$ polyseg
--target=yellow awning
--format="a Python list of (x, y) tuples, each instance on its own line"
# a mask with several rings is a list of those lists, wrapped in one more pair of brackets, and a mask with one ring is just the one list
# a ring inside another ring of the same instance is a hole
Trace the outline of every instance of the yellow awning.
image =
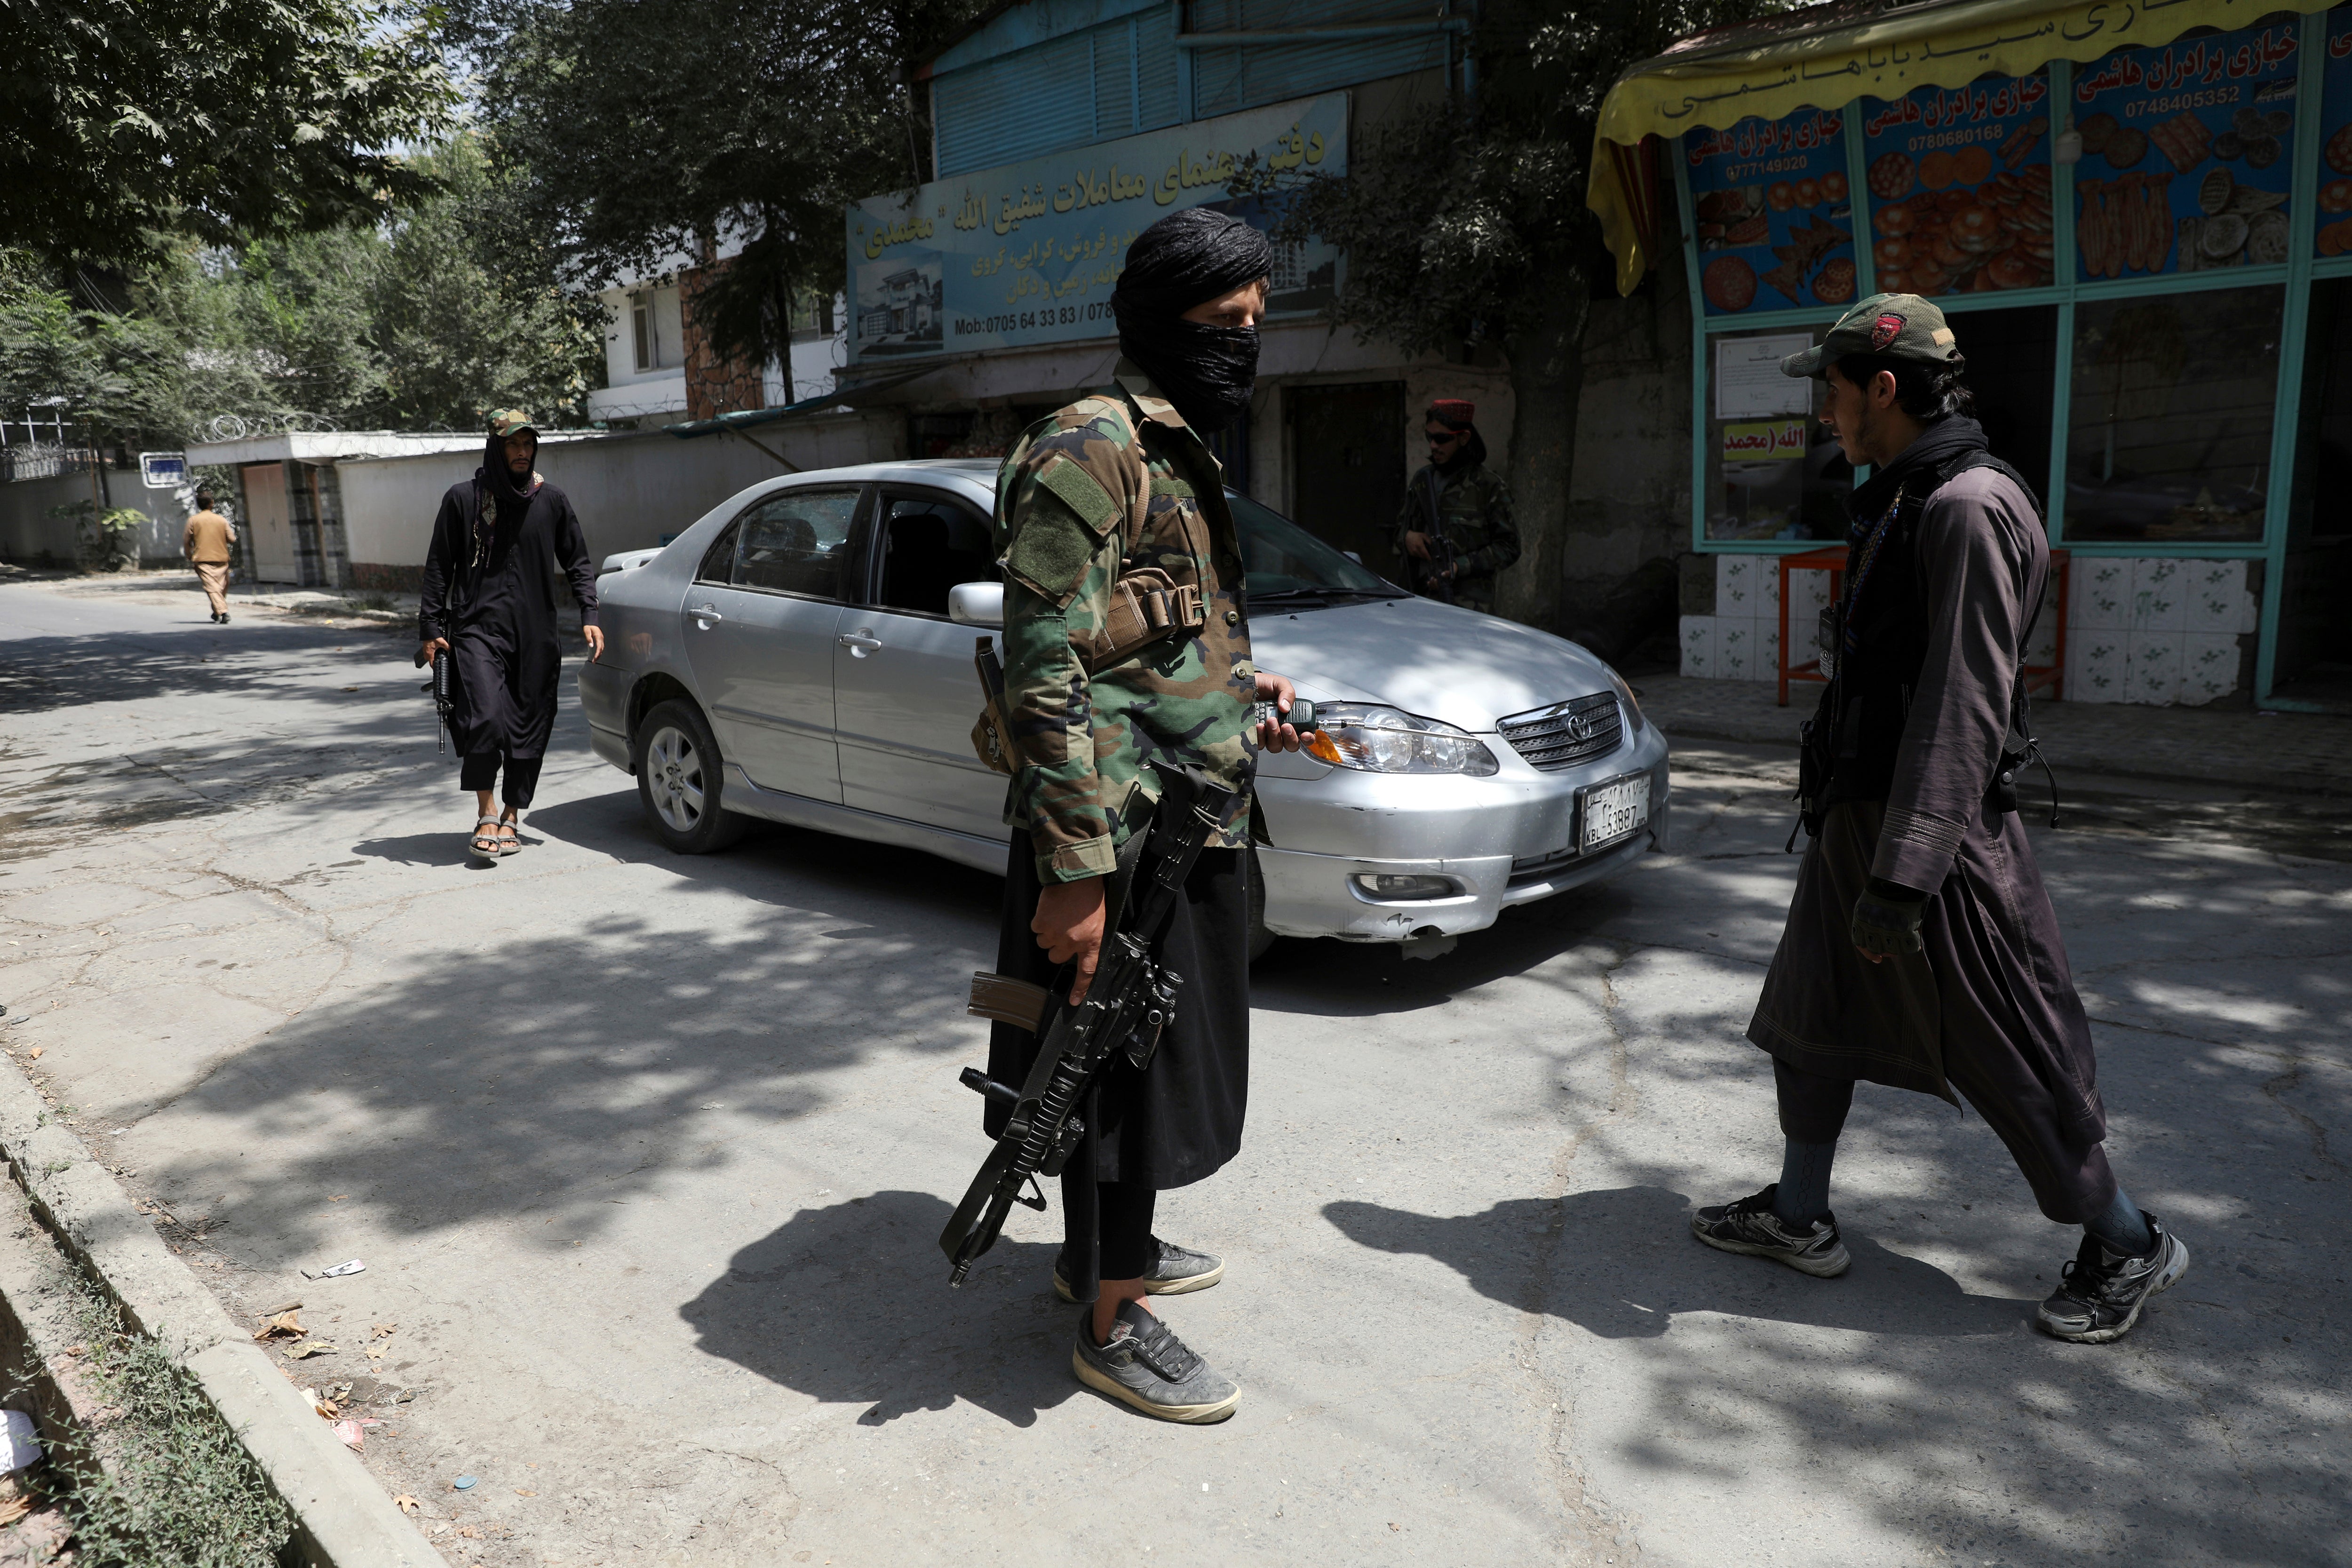
[[(1751, 116), (1775, 120), (1802, 107), (1834, 111), (1862, 95), (1892, 100), (1920, 86), (1958, 88), (1989, 72), (2021, 77), (2051, 60), (2092, 61), (2118, 49), (2161, 46), (2197, 27), (2242, 28), (2278, 12), (2324, 13), (2331, 0), (1928, 0), (1843, 21), (1847, 6), (1822, 6), (1823, 23), (1801, 31), (1802, 13), (1701, 36), (1629, 69), (1611, 89), (1598, 118), (1598, 138), (1630, 150), (1651, 133), (1670, 139), (1696, 127), (1724, 129)], [(1619, 292), (1628, 295), (1652, 266), (1616, 157), (1596, 146), (1587, 196), (1616, 261)], [(2305, 69), (2320, 68), (2308, 54)]]

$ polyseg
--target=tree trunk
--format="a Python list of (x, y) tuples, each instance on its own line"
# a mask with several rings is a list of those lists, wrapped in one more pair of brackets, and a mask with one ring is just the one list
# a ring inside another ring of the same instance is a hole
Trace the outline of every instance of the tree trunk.
[(1546, 300), (1542, 312), (1529, 331), (1513, 336), (1507, 345), (1514, 398), (1513, 427), (1507, 477), (1521, 536), (1522, 556), (1497, 582), (1497, 609), (1507, 617), (1547, 630), (1560, 631), (1570, 542), (1569, 506), (1583, 373), (1583, 337), (1591, 302), (1590, 284), (1580, 268), (1567, 268), (1535, 282)]

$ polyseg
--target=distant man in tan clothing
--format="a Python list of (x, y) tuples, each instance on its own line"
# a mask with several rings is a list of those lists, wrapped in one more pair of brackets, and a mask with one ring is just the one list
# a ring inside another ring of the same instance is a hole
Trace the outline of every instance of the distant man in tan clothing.
[(196, 498), (198, 510), (189, 518), (184, 535), (184, 554), (194, 565), (211, 608), (211, 620), (219, 625), (229, 621), (226, 598), (236, 530), (226, 518), (214, 510), (215, 498), (211, 492), (200, 489)]

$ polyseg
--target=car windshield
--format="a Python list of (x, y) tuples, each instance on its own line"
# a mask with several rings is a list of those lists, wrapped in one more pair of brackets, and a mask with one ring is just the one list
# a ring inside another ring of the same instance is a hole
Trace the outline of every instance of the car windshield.
[(1279, 598), (1300, 600), (1406, 596), (1406, 592), (1263, 505), (1230, 490), (1226, 497), (1244, 545), (1248, 595), (1253, 602)]

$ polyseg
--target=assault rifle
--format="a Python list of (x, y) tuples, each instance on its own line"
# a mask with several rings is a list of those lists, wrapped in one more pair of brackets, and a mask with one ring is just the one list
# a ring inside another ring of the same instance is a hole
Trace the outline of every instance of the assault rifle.
[(419, 688), (432, 695), (436, 712), (436, 754), (445, 751), (453, 705), (450, 691), (450, 653), (446, 647), (434, 654), (431, 678)]
[(1407, 586), (1416, 593), (1446, 604), (1454, 604), (1455, 590), (1454, 576), (1460, 554), (1454, 543), (1433, 529), (1425, 535), (1429, 542), (1430, 558), (1424, 561), (1406, 553), (1403, 562), (1407, 575)]
[(950, 1286), (961, 1286), (976, 1260), (994, 1245), (1014, 1201), (1043, 1212), (1047, 1204), (1035, 1178), (1059, 1176), (1086, 1131), (1076, 1110), (1099, 1075), (1120, 1050), (1139, 1070), (1148, 1066), (1174, 1010), (1182, 978), (1150, 956), (1204, 842), (1236, 809), (1240, 797), (1198, 771), (1152, 763), (1163, 784), (1155, 815), (1083, 1002), (1071, 1007), (1064, 989), (1040, 995), (1033, 986), (989, 973), (974, 976), (973, 1012), (1035, 1029), (1042, 1042), (1027, 1080), (1017, 1089), (970, 1068), (959, 1080), (1011, 1111), (1004, 1129), (941, 1234), (940, 1243), (951, 1263)]

